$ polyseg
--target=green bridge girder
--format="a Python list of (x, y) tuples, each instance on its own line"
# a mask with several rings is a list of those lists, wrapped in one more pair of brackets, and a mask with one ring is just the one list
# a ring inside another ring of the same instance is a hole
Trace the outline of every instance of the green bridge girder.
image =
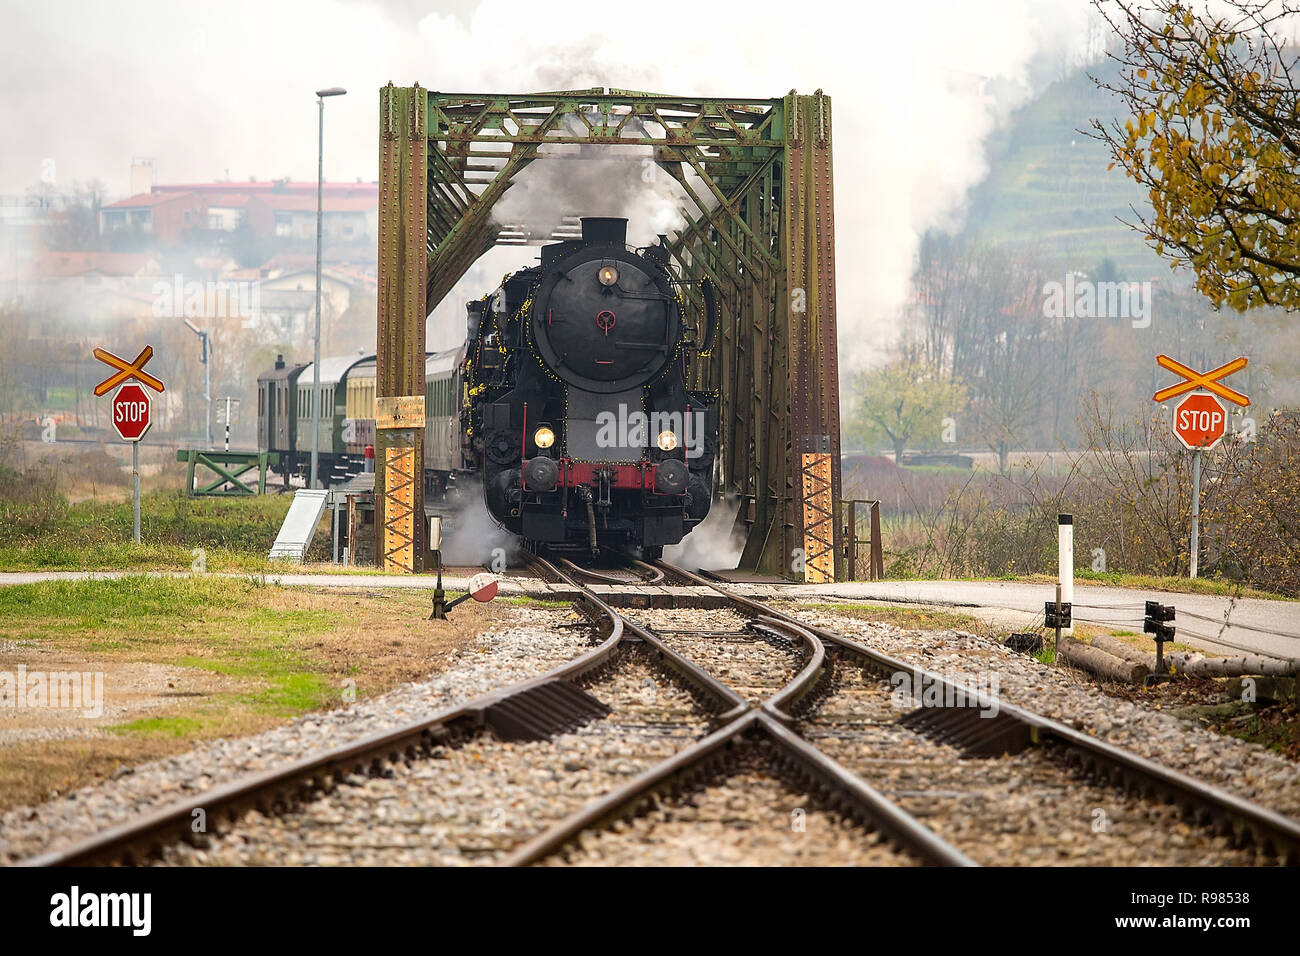
[[(839, 541), (840, 462), (830, 98), (820, 92), (769, 99), (679, 97), (616, 88), (521, 94), (447, 93), (390, 85), (380, 90), (379, 359), (377, 394), (382, 398), (420, 394), (425, 345), (424, 319), (482, 254), (501, 241), (502, 226), (491, 213), (519, 174), (537, 159), (564, 159), (550, 150), (561, 145), (640, 147), (680, 186), (689, 205), (681, 210), (686, 225), (670, 238), (670, 250), (689, 300), (703, 313), (698, 283), (707, 274), (719, 287), (722, 323), (708, 362), (697, 363), (696, 387), (717, 393), (720, 400), (720, 491), (743, 498), (738, 520), (747, 532), (741, 566), (790, 576), (794, 555), (843, 565)], [(803, 468), (808, 454), (828, 456), (835, 513), (818, 520), (805, 506), (812, 497)], [(397, 443), (423, 457), (418, 432), (381, 430), (377, 443), (377, 534), (384, 537), (384, 447)], [(424, 532), (417, 521), (414, 567), (420, 571)]]

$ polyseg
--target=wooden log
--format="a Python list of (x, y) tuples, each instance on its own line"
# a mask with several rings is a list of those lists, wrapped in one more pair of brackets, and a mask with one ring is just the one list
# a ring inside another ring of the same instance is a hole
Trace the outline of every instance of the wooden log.
[(1249, 675), (1276, 677), (1293, 676), (1297, 674), (1297, 662), (1258, 655), (1249, 655), (1233, 658), (1209, 658), (1197, 653), (1174, 652), (1166, 655), (1166, 660), (1176, 672), (1191, 677), (1239, 677)]
[(1066, 663), (1108, 680), (1135, 684), (1143, 682), (1151, 670), (1145, 665), (1118, 657), (1068, 638), (1062, 637), (1057, 656)]
[(1154, 672), (1156, 667), (1156, 659), (1154, 653), (1143, 650), (1109, 635), (1097, 635), (1090, 640), (1089, 645), (1111, 655), (1146, 666), (1149, 672)]

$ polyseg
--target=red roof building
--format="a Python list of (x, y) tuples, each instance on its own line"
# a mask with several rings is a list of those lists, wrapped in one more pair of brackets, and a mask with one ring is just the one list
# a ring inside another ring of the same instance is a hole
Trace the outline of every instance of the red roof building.
[[(198, 193), (214, 204), (220, 197), (236, 195), (261, 196), (271, 194), (316, 196), (317, 182), (292, 182), (288, 180), (268, 181), (251, 180), (247, 182), (226, 181), (205, 183), (158, 185), (152, 186), (152, 192), (170, 194), (188, 192)], [(370, 198), (377, 204), (378, 184), (359, 182), (324, 182), (322, 192), (326, 198)]]
[(207, 227), (207, 215), (208, 205), (201, 195), (192, 192), (161, 193), (157, 191), (128, 198), (105, 206), (101, 209), (99, 226), (101, 234), (108, 233), (121, 229), (136, 229), (153, 235), (165, 242), (176, 242), (186, 230)]
[[(316, 183), (280, 181), (219, 182), (153, 186), (152, 191), (106, 206), (101, 212), (101, 234), (123, 228), (137, 228), (155, 234), (165, 241), (175, 241), (186, 228), (230, 232), (246, 221), (256, 236), (309, 239), (315, 235)], [(331, 242), (372, 242), (377, 236), (378, 185), (374, 183), (323, 183), (324, 232)]]

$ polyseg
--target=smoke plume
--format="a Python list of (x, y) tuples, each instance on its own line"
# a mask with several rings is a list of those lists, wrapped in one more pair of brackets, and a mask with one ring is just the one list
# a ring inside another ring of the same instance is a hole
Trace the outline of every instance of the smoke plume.
[[(327, 103), (325, 122), (325, 171), (328, 179), (377, 178), (378, 88), (389, 81), (451, 91), (504, 92), (611, 87), (703, 96), (772, 97), (824, 89), (833, 98), (840, 357), (845, 367), (873, 360), (893, 339), (919, 237), (929, 228), (960, 223), (966, 192), (986, 175), (984, 141), (1011, 109), (1076, 65), (1096, 44), (1093, 14), (1082, 0), (931, 0), (908, 5), (850, 5), (818, 0), (799, 5), (757, 0), (743, 8), (663, 0), (649, 13), (640, 6), (571, 1), (545, 8), (518, 0), (289, 0), (274, 4), (230, 0), (219, 8), (145, 0), (81, 6), (72, 20), (61, 4), (17, 4), (5, 13), (9, 54), (0, 61), (0, 79), (14, 94), (0, 100), (0, 126), (14, 132), (0, 158), (0, 193), (21, 193), (53, 167), (59, 183), (103, 179), (116, 197), (125, 193), (131, 158), (154, 157), (159, 182), (281, 177), (310, 181), (316, 173), (316, 88), (337, 83), (350, 92)], [(545, 205), (556, 184), (539, 160), (535, 185), (523, 179), (511, 202)], [(653, 208), (630, 217), (642, 236), (662, 226)], [(515, 264), (529, 263), (536, 250), (514, 249)]]
[(714, 570), (734, 568), (738, 565), (745, 542), (744, 531), (736, 527), (735, 521), (741, 502), (740, 497), (732, 496), (714, 502), (706, 518), (680, 544), (664, 548), (664, 558), (668, 562), (690, 570)]

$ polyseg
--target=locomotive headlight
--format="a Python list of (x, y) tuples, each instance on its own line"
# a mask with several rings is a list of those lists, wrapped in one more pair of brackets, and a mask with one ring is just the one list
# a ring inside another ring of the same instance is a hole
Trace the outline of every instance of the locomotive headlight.
[(605, 265), (600, 270), (598, 274), (599, 282), (604, 286), (608, 287), (613, 285), (618, 281), (619, 275), (617, 269), (612, 265)]
[(665, 452), (674, 450), (678, 445), (678, 440), (676, 434), (670, 430), (664, 430), (658, 436), (657, 441), (657, 445), (660, 450)]
[(549, 448), (554, 444), (555, 436), (551, 428), (544, 426), (537, 429), (534, 435), (534, 441), (538, 448), (544, 449)]

